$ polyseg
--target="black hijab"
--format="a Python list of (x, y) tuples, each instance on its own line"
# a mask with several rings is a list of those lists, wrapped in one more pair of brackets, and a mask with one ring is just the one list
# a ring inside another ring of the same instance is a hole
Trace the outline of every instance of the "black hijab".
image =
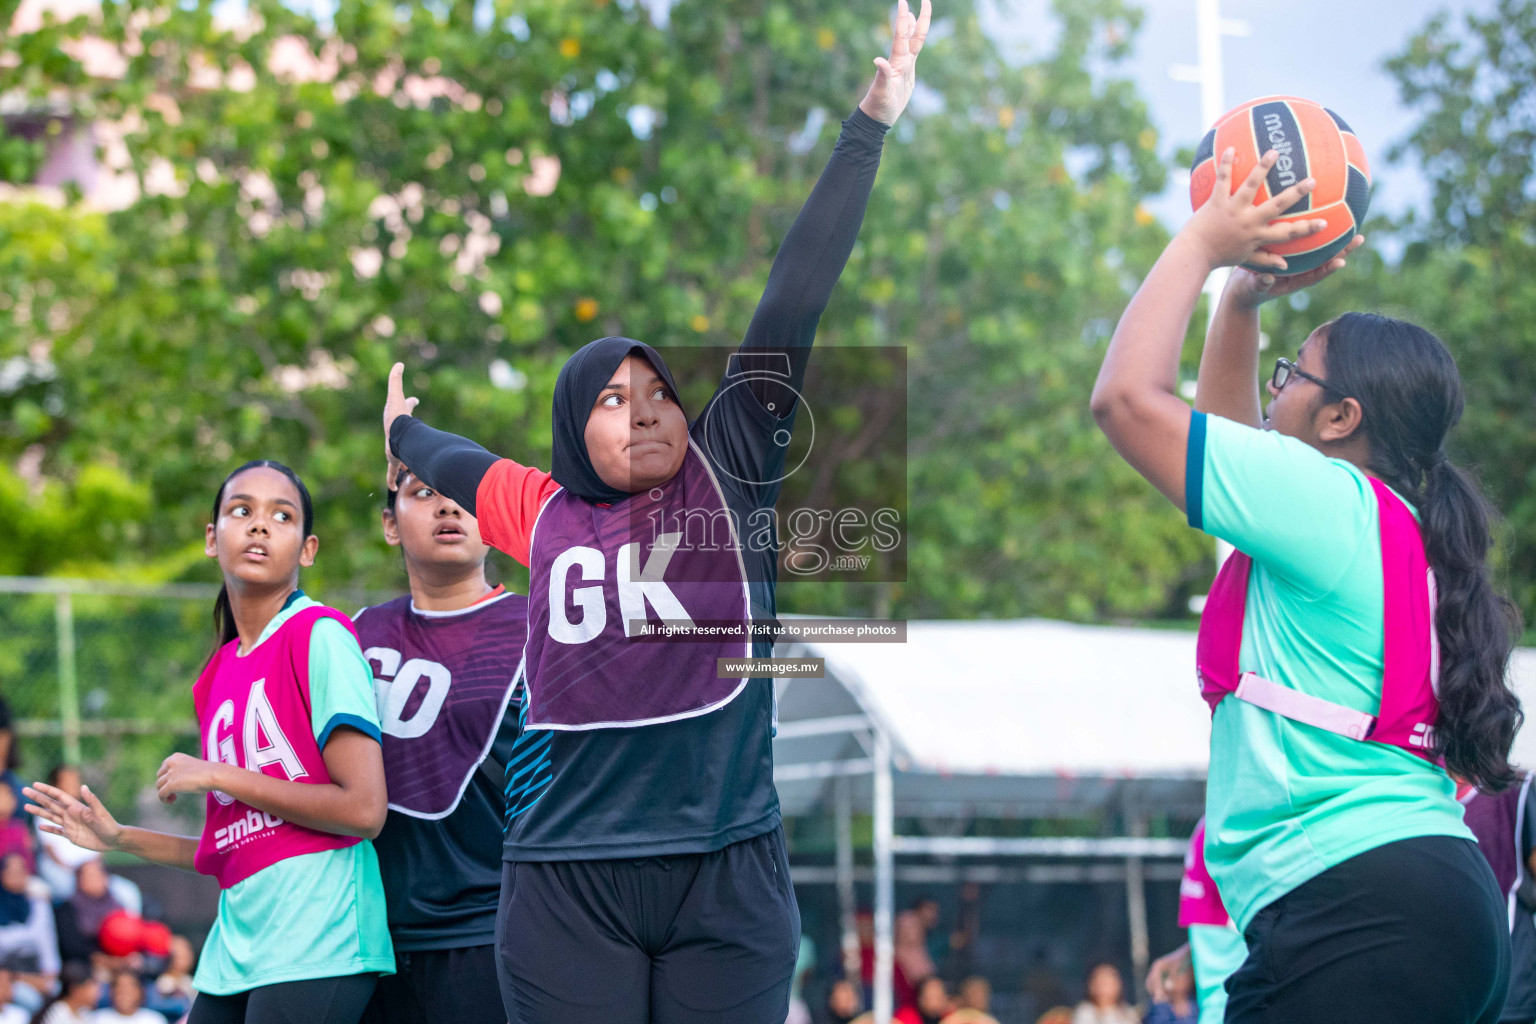
[(630, 493), (607, 486), (594, 468), (585, 444), (585, 430), (593, 405), (623, 360), (632, 353), (638, 353), (648, 360), (676, 399), (678, 391), (669, 369), (658, 352), (649, 345), (624, 337), (606, 337), (588, 343), (569, 358), (558, 375), (552, 407), (552, 475), (556, 482), (573, 494), (590, 502), (614, 504), (628, 498)]

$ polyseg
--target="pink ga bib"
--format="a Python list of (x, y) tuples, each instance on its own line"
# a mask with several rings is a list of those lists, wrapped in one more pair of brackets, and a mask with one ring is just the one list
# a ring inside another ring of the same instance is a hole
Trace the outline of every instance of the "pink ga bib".
[(1185, 928), (1194, 925), (1228, 926), (1232, 922), (1215, 883), (1205, 865), (1204, 854), (1206, 823), (1203, 817), (1197, 825), (1185, 857), (1184, 870), (1180, 885), (1179, 926)]
[[(205, 758), (303, 784), (328, 784), (331, 780), (313, 733), (308, 673), (311, 632), (320, 618), (335, 618), (356, 638), (352, 623), (345, 615), (326, 606), (312, 606), (296, 613), (245, 657), (237, 657), (238, 639), (219, 649), (202, 672), (193, 691)], [(302, 854), (350, 847), (361, 840), (298, 826), (216, 791), (206, 797), (207, 817), (194, 860), (196, 871), (216, 877), (223, 889), (230, 887), (281, 860)]]
[(1432, 761), (1433, 730), (1438, 714), (1437, 687), (1439, 665), (1438, 642), (1434, 627), (1435, 579), (1425, 554), (1418, 524), (1404, 503), (1377, 479), (1370, 480), (1378, 504), (1384, 589), (1385, 643), (1381, 704), (1377, 715), (1356, 711), (1238, 668), (1252, 558), (1237, 551), (1228, 558), (1215, 580), (1203, 612), (1197, 643), (1197, 669), (1202, 695), (1212, 709), (1229, 695), (1302, 723), (1356, 739), (1394, 745)]

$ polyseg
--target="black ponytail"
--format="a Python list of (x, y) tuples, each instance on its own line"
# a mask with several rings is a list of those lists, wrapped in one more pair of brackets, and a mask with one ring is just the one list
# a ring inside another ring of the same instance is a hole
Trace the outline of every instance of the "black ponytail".
[(1435, 335), (1410, 323), (1370, 314), (1349, 313), (1327, 325), (1326, 373), (1331, 385), (1359, 400), (1364, 412), (1362, 427), (1370, 444), (1372, 471), (1418, 508), (1427, 558), (1434, 572), (1439, 596), (1435, 622), (1440, 647), (1439, 716), (1435, 731), (1435, 749), (1452, 773), (1488, 791), (1501, 791), (1518, 778), (1507, 757), (1524, 715), (1507, 682), (1509, 660), (1521, 628), (1516, 604), (1495, 589), (1487, 563), (1495, 512), (1471, 478), (1447, 460), (1442, 444), (1462, 413), (1465, 402), (1454, 358)]
[[(217, 522), (224, 492), (230, 480), (249, 469), (258, 468), (269, 468), (281, 473), (293, 483), (300, 497), (303, 522), (303, 533), (306, 538), (312, 533), (314, 516), (312, 500), (305, 484), (291, 468), (277, 461), (264, 459), (250, 461), (238, 467), (227, 475), (216, 493), (212, 513), (212, 521)], [(221, 585), (213, 610), (213, 621), (215, 637), (215, 652), (236, 638), (238, 634), (226, 586)]]

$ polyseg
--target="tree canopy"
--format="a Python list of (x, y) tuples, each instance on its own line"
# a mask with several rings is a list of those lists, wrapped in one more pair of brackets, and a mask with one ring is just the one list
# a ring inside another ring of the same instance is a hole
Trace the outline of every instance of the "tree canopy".
[[(596, 0), (385, 5), (343, 0), (326, 26), (270, 0), (250, 3), (248, 20), (221, 25), (210, 1), (169, 6), (132, 1), (4, 42), (0, 89), (70, 99), (54, 130), (108, 125), (139, 200), (112, 213), (11, 204), (0, 209), (0, 271), (16, 304), (0, 322), (0, 354), (25, 357), (26, 376), (0, 389), (0, 527), (35, 537), (3, 571), (115, 571), (149, 562), (163, 578), (212, 575), (195, 550), (214, 490), (229, 467), (249, 457), (278, 457), (302, 471), (318, 501), (319, 583), (395, 586), (399, 567), (377, 536), (381, 443), (376, 423), (387, 365), (403, 358), (430, 421), (536, 465), (548, 460), (548, 396), (563, 357), (593, 336), (623, 334), (660, 344), (734, 346), (751, 315), (773, 255), (888, 40), (887, 6), (682, 1), (659, 24), (642, 4)], [(1137, 15), (1118, 0), (1058, 4), (1055, 49), (1021, 66), (1003, 60), (966, 0), (947, 0), (919, 70), (924, 93), (892, 135), (861, 239), (822, 325), (817, 345), (902, 347), (908, 362), (906, 582), (882, 587), (816, 582), (784, 587), (791, 610), (935, 615), (1137, 616), (1176, 610), (1204, 576), (1204, 547), (1093, 431), (1085, 400), (1111, 319), (1166, 235), (1139, 204), (1165, 180), (1142, 102), (1113, 69), (1128, 52)], [(106, 39), (125, 62), (115, 75), (86, 74), (76, 41)], [(0, 174), (34, 173), (38, 151), (11, 147)]]

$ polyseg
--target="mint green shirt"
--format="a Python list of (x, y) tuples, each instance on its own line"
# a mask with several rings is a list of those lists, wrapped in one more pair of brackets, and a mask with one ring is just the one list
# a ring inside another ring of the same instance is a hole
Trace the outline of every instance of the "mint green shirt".
[[(281, 982), (365, 973), (394, 973), (395, 961), (387, 924), (382, 881), (373, 844), (366, 840), (345, 848), (304, 854), (279, 861), (221, 892), (218, 911), (193, 979), (196, 989), (215, 995), (227, 995)], [(334, 729), (345, 724), (378, 739), (381, 733), (374, 700), (372, 671), (354, 639), (340, 623), (324, 618), (316, 623), (311, 634), (309, 682), (314, 736), (322, 749)], [(299, 592), (267, 626), (257, 644), (263, 643), (293, 614), (319, 604)]]
[(1199, 1024), (1223, 1024), (1227, 1005), (1226, 981), (1247, 959), (1247, 948), (1241, 933), (1233, 926), (1191, 925), (1188, 930), (1191, 958), (1196, 986), (1196, 998), (1199, 1009)]
[[(1372, 714), (1379, 712), (1385, 647), (1383, 586), (1377, 502), (1368, 479), (1359, 469), (1293, 438), (1195, 412), (1191, 422), (1186, 481), (1186, 508), (1191, 524), (1252, 556), (1239, 668), (1319, 698)], [(1446, 771), (1400, 747), (1348, 738), (1290, 720), (1232, 697), (1220, 702), (1213, 717), (1207, 800), (1206, 862), (1231, 916), (1243, 930), (1261, 908), (1322, 872), (1365, 851), (1406, 838), (1441, 835), (1471, 839)]]

